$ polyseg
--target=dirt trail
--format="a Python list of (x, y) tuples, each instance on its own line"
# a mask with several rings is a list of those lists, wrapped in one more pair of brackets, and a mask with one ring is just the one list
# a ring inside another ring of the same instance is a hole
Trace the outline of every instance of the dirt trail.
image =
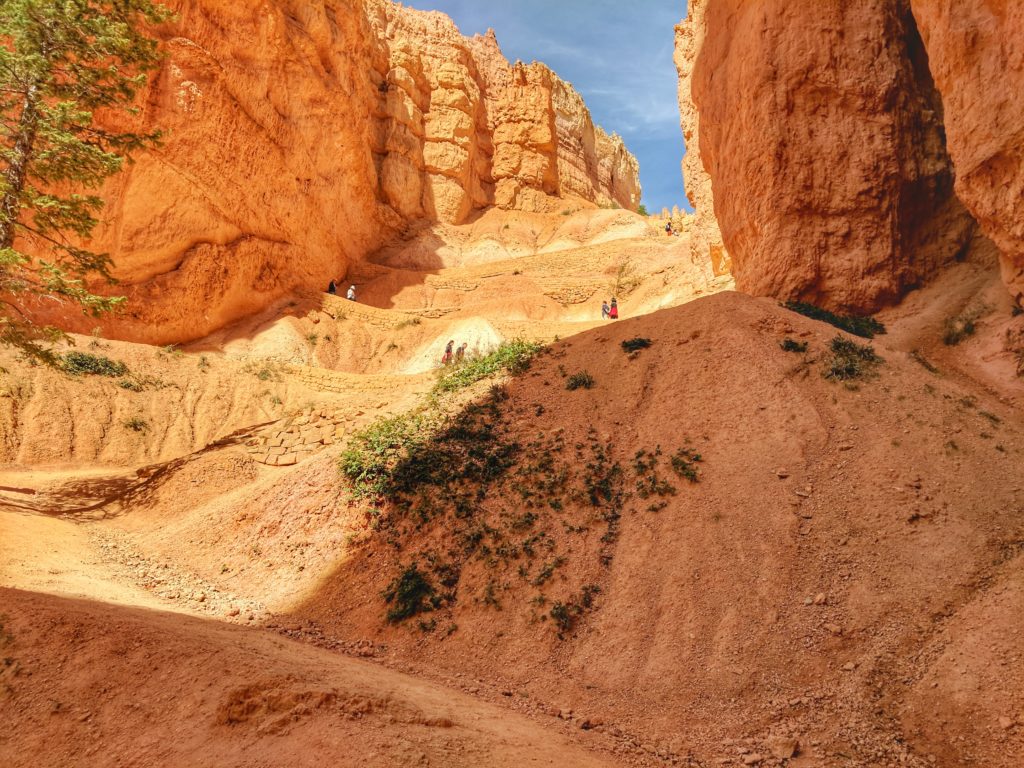
[(387, 766), (410, 765), (463, 766), (611, 766), (616, 763), (587, 752), (580, 739), (541, 729), (525, 718), (437, 685), (258, 630), (248, 630), (170, 614), (0, 589), (5, 616), (0, 632), (0, 649), (7, 660), (0, 673), (5, 726), (0, 733), (0, 762), (6, 765), (69, 766), (171, 765), (178, 766)]

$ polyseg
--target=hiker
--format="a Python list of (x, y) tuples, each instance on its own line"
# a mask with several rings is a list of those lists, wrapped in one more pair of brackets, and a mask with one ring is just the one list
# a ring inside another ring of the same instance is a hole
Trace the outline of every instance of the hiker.
[(605, 320), (610, 317), (610, 310), (608, 302), (604, 301), (602, 304), (602, 319)]
[(457, 348), (455, 354), (455, 358), (457, 363), (461, 363), (464, 359), (468, 344), (464, 342), (464, 343)]
[(665, 231), (667, 236), (672, 236), (674, 233), (672, 223), (670, 219), (665, 226)]
[(346, 294), (346, 298), (351, 301), (356, 301), (356, 286), (351, 284)]
[(454, 344), (454, 340), (449, 340), (446, 346), (445, 351), (442, 357), (441, 361), (442, 365), (446, 366), (450, 364), (452, 360)]
[(337, 295), (337, 286), (335, 281), (331, 280), (327, 289), (327, 293), (331, 295)]
[(609, 313), (609, 317), (614, 320), (619, 318), (619, 314), (617, 302), (616, 298), (612, 298)]

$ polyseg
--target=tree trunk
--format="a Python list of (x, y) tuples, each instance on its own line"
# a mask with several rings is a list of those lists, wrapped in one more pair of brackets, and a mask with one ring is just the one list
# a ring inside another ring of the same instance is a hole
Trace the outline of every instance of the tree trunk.
[(26, 179), (28, 167), (37, 134), (39, 119), (39, 85), (32, 85), (27, 92), (19, 124), (19, 128), (10, 163), (3, 175), (7, 183), (7, 190), (0, 203), (0, 248), (6, 249), (12, 247), (15, 237), (16, 224), (21, 212), (21, 198)]

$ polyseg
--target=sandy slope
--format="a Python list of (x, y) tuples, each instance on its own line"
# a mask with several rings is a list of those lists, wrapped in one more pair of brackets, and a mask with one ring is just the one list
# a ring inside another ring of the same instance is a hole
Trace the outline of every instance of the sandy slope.
[(247, 630), (170, 614), (38, 595), (3, 588), (0, 599), (5, 615), (0, 635), (4, 664), (0, 669), (0, 694), (5, 724), (0, 733), (0, 762), (9, 766), (120, 766), (127, 765), (202, 766), (392, 766), (403, 765), (444, 766), (609, 766), (614, 763), (588, 754), (566, 737), (540, 729), (526, 719), (452, 691), (357, 660), (307, 646), (265, 631)]
[[(963, 263), (883, 316), (891, 332), (873, 343), (885, 360), (876, 377), (847, 388), (820, 375), (835, 330), (762, 301), (729, 292), (611, 325), (573, 317), (583, 304), (555, 301), (539, 288), (598, 290), (625, 250), (636, 248), (643, 278), (623, 305), (641, 312), (682, 301), (685, 276), (670, 271), (677, 244), (639, 238), (548, 254), (533, 248), (513, 261), (469, 238), (436, 269), (415, 261), (376, 268), (362, 305), (310, 296), (178, 355), (123, 344), (104, 349), (172, 385), (130, 393), (104, 381), (67, 382), (12, 365), (0, 414), (9, 465), (0, 474), (0, 588), (0, 609), (8, 633), (0, 673), (0, 757), (46, 765), (270, 765), (333, 762), (356, 765), (640, 764), (644, 765), (779, 765), (788, 739), (802, 745), (789, 765), (1017, 766), (1024, 758), (1024, 642), (1018, 622), (1024, 608), (1024, 425), (1019, 408), (1024, 389), (1004, 340), (1024, 322), (1011, 316), (990, 262)], [(621, 467), (624, 492), (613, 537), (605, 514), (566, 492), (561, 508), (527, 507), (513, 484), (497, 485), (463, 518), (442, 514), (375, 532), (373, 508), (350, 501), (336, 469), (336, 446), (290, 469), (262, 467), (235, 441), (203, 450), (210, 440), (312, 402), (349, 412), (355, 425), (413, 405), (430, 385), (430, 374), (396, 375), (424, 367), (454, 331), (464, 336), (562, 338), (509, 388), (496, 417), (500, 433), (525, 447), (510, 477), (560, 440), (569, 486), (582, 482), (598, 445)], [(452, 602), (402, 625), (387, 625), (382, 590), (413, 560), (460, 566)], [(636, 493), (635, 453), (659, 447), (676, 495), (641, 500)], [(578, 598), (585, 586), (600, 587), (592, 606), (565, 632), (553, 628), (552, 606)], [(954, 348), (940, 342), (945, 319), (981, 305), (977, 334)], [(703, 454), (699, 484), (672, 476), (666, 458), (683, 445)], [(466, 551), (466, 520), (479, 524), (492, 554)], [(153, 426), (148, 436), (118, 430), (120, 419), (142, 411)], [(567, 391), (566, 376), (586, 370), (597, 380), (594, 389)], [(630, 358), (619, 342), (649, 337), (651, 347)], [(781, 350), (785, 337), (809, 343), (806, 356)], [(226, 725), (224, 712), (242, 713), (243, 722)], [(543, 533), (531, 555), (522, 540)]]

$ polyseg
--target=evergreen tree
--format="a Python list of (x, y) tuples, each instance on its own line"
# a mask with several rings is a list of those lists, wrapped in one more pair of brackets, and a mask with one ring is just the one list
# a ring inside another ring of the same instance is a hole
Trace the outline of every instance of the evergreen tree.
[(150, 0), (0, 0), (0, 342), (43, 362), (54, 364), (57, 359), (49, 344), (66, 337), (60, 330), (35, 324), (26, 310), (29, 299), (48, 299), (73, 305), (94, 316), (110, 310), (124, 299), (96, 296), (87, 289), (86, 278), (102, 277), (110, 281), (110, 257), (83, 249), (97, 223), (103, 201), (94, 193), (108, 177), (118, 172), (131, 152), (157, 142), (159, 133), (139, 133), (108, 128), (118, 121), (118, 113), (133, 115), (135, 95), (159, 60), (157, 44), (144, 33), (143, 24), (167, 21), (170, 12)]

